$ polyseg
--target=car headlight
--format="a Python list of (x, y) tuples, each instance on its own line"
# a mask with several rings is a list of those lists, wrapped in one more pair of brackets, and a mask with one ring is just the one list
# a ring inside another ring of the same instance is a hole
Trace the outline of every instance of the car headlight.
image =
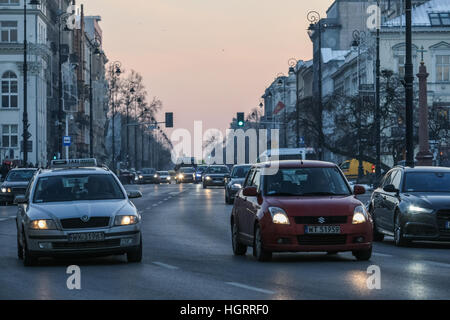
[(414, 205), (410, 205), (408, 208), (408, 211), (411, 213), (432, 213), (433, 211), (433, 209), (425, 208)]
[(115, 219), (114, 225), (117, 226), (123, 226), (136, 224), (139, 222), (139, 218), (137, 216), (133, 215), (119, 215), (121, 216), (116, 216)]
[(1, 192), (3, 193), (7, 193), (7, 188), (1, 188)]
[(207, 180), (211, 180), (211, 177), (208, 176), (204, 178)]
[(143, 176), (141, 175), (140, 174), (139, 179), (143, 179)]
[(232, 185), (232, 188), (235, 189), (241, 189), (242, 187), (242, 185), (237, 183), (236, 183)]
[(179, 174), (178, 177), (179, 179), (183, 179), (184, 177), (184, 175), (183, 174)]
[(359, 224), (364, 223), (368, 220), (368, 216), (366, 208), (363, 206), (357, 206), (354, 210), (353, 218), (352, 220), (352, 224)]
[(52, 220), (32, 220), (30, 224), (30, 229), (39, 230), (54, 230), (56, 229), (56, 225), (54, 221)]
[(283, 209), (276, 207), (269, 207), (269, 211), (272, 217), (272, 222), (275, 224), (289, 225), (290, 224), (289, 219), (286, 213)]
[(158, 178), (158, 174), (157, 176), (155, 173), (154, 178)]
[(165, 179), (169, 180), (172, 178), (168, 177)]

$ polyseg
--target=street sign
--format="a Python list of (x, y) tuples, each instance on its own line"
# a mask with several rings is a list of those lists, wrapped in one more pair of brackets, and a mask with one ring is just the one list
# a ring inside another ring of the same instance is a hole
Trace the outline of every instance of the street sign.
[(71, 137), (69, 136), (64, 136), (63, 139), (63, 145), (67, 147), (71, 146)]

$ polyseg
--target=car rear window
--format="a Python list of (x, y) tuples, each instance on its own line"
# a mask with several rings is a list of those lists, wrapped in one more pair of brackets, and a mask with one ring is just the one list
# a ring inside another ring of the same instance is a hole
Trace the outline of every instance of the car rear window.
[(33, 202), (39, 203), (77, 201), (96, 200), (102, 200), (125, 199), (125, 195), (117, 182), (112, 175), (106, 174), (92, 174), (88, 175), (63, 175), (44, 177), (39, 178), (36, 185), (34, 193)]

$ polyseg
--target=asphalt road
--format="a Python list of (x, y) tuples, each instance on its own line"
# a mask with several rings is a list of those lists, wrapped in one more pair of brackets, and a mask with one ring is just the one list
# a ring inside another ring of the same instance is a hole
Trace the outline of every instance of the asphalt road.
[[(258, 263), (249, 252), (245, 257), (236, 257), (232, 255), (229, 221), (231, 206), (224, 204), (224, 189), (204, 189), (199, 185), (147, 185), (127, 187), (142, 190), (144, 197), (134, 202), (143, 216), (144, 258), (141, 264), (128, 264), (124, 255), (94, 259), (42, 260), (39, 266), (25, 268), (16, 255), (16, 233), (14, 221), (15, 207), (0, 207), (0, 299), (449, 299), (450, 244), (436, 243), (416, 243), (406, 248), (397, 248), (389, 238), (382, 243), (374, 243), (374, 256), (367, 262), (357, 262), (349, 252), (331, 256), (321, 253), (275, 254), (272, 263)], [(81, 269), (81, 290), (69, 290), (66, 285), (67, 278), (66, 269), (68, 265), (78, 265)], [(369, 289), (367, 285), (367, 268), (372, 265), (380, 266), (381, 275), (381, 289)], [(361, 201), (366, 202), (369, 196), (365, 196)]]

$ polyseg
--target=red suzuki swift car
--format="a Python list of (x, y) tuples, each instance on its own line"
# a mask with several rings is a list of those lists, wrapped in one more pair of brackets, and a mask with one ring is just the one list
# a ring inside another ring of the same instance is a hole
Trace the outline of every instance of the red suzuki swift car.
[[(332, 253), (351, 251), (358, 260), (369, 260), (372, 252), (372, 220), (365, 207), (355, 196), (366, 192), (363, 186), (355, 186), (353, 191), (339, 168), (333, 163), (317, 161), (280, 161), (276, 163), (270, 162), (254, 165), (247, 176), (242, 189), (237, 193), (231, 216), (232, 242), (234, 255), (246, 255), (248, 245), (253, 247), (253, 255), (260, 261), (270, 260), (273, 252), (325, 252)], [(279, 166), (277, 170), (273, 170), (275, 165)]]

